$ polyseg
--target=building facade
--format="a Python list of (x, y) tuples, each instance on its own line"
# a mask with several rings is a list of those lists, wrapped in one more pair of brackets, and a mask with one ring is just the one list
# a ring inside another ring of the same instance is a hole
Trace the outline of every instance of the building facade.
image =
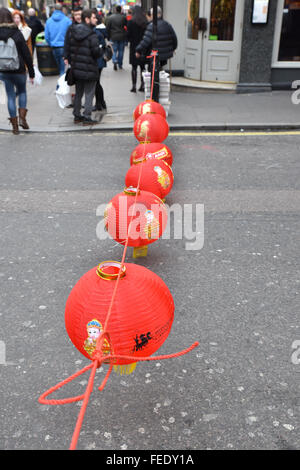
[[(300, 1), (288, 0), (163, 0), (159, 3), (163, 9), (164, 18), (172, 24), (177, 34), (179, 45), (171, 64), (173, 75), (181, 75), (193, 80), (206, 82), (218, 82), (235, 84), (238, 92), (264, 91), (289, 88), (294, 80), (300, 79)], [(152, 6), (152, 0), (144, 0), (142, 4), (145, 9)]]

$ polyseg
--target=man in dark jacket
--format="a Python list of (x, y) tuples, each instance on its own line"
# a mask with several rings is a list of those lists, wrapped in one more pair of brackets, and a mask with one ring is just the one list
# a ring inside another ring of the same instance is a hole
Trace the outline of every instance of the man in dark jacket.
[[(157, 47), (159, 56), (160, 66), (166, 65), (168, 59), (172, 57), (178, 45), (177, 37), (175, 32), (172, 26), (167, 22), (162, 19), (162, 11), (159, 6), (157, 9)], [(151, 53), (152, 47), (153, 21), (153, 9), (151, 9), (151, 17), (143, 38), (139, 45), (136, 48), (136, 57), (139, 58), (142, 56), (145, 57)]]
[[(91, 119), (93, 97), (95, 93), (96, 82), (99, 76), (97, 60), (103, 54), (102, 50), (99, 46), (99, 41), (97, 36), (93, 29), (97, 23), (96, 15), (90, 10), (84, 10), (82, 13), (82, 24), (73, 24), (69, 29), (64, 48), (65, 59), (65, 63), (71, 65), (75, 80), (75, 93), (74, 108), (73, 112), (74, 116), (74, 123), (78, 123), (82, 122), (85, 125), (90, 125), (98, 122)], [(85, 96), (85, 108), (83, 117), (81, 115), (81, 105), (83, 93)]]
[(33, 8), (29, 8), (28, 10), (28, 14), (27, 25), (31, 28), (32, 32), (31, 31), (32, 48), (33, 53), (34, 51), (36, 37), (40, 32), (44, 31), (44, 27), (39, 19), (37, 18), (35, 10)]
[(123, 69), (123, 58), (125, 45), (127, 37), (126, 29), (127, 21), (125, 16), (121, 14), (122, 9), (121, 6), (116, 6), (116, 13), (108, 17), (106, 23), (107, 35), (109, 40), (113, 43), (113, 47), (114, 53), (112, 59), (114, 66), (114, 70), (116, 71), (118, 70), (117, 65), (118, 63), (119, 69)]

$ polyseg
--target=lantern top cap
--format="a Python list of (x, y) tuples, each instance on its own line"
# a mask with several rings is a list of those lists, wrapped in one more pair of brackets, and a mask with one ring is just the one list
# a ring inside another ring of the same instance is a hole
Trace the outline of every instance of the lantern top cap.
[(97, 268), (96, 273), (101, 279), (108, 280), (115, 280), (118, 278), (120, 270), (121, 270), (120, 278), (123, 278), (126, 274), (126, 268), (124, 264), (122, 267), (122, 263), (117, 261), (104, 261), (99, 264)]
[(136, 188), (132, 187), (134, 186), (128, 186), (130, 187), (125, 187), (124, 189), (124, 193), (127, 195), (131, 196), (135, 196), (137, 194), (139, 195), (140, 194), (140, 190)]

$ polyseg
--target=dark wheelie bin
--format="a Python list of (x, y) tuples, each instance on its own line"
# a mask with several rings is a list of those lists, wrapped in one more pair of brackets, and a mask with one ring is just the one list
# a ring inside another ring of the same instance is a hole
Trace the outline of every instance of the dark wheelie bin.
[(37, 35), (36, 40), (36, 49), (39, 72), (44, 76), (59, 75), (59, 71), (55, 60), (53, 55), (52, 50), (46, 41), (44, 32), (42, 32)]

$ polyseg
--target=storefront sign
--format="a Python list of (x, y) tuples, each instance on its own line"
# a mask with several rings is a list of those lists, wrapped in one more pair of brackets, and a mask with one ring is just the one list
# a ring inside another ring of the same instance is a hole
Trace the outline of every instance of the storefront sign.
[(268, 20), (269, 2), (269, 0), (253, 0), (253, 4), (252, 23), (255, 24), (266, 24)]

